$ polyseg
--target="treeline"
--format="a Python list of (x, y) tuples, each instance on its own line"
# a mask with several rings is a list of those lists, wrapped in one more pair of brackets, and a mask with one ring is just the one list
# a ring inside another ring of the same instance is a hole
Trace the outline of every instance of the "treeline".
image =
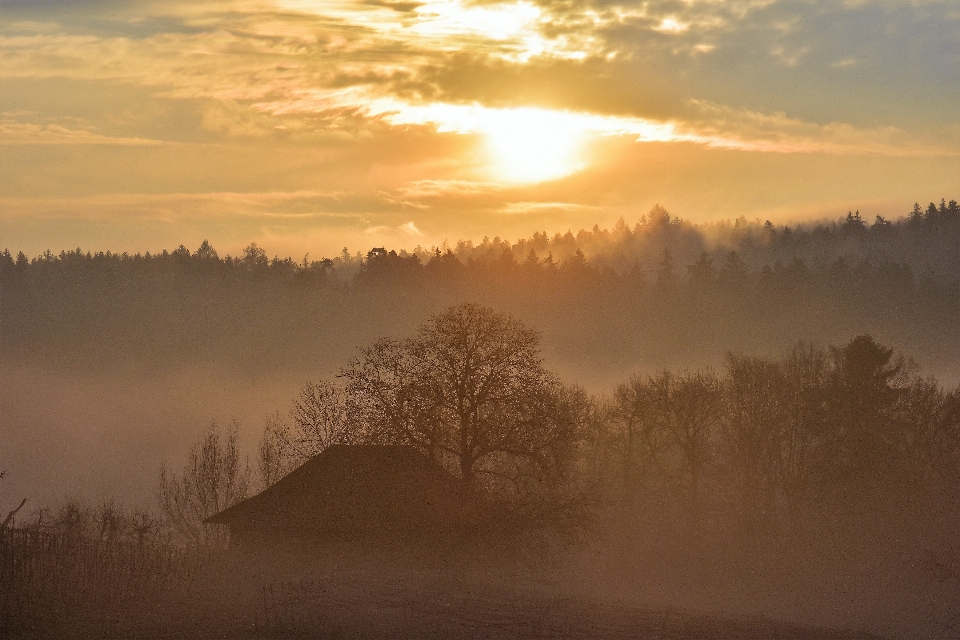
[(612, 229), (582, 229), (577, 234), (536, 232), (531, 237), (512, 243), (499, 237), (483, 239), (479, 244), (463, 239), (455, 245), (396, 252), (380, 248), (352, 255), (346, 247), (338, 256), (317, 260), (270, 257), (254, 242), (239, 256), (221, 256), (206, 240), (192, 253), (183, 244), (171, 252), (165, 249), (155, 254), (67, 251), (54, 254), (49, 251), (32, 258), (19, 251), (15, 257), (7, 248), (0, 255), (0, 270), (5, 273), (48, 270), (83, 271), (92, 276), (116, 273), (118, 269), (141, 275), (171, 273), (182, 276), (202, 271), (223, 275), (232, 271), (312, 282), (342, 282), (362, 271), (409, 273), (423, 268), (427, 274), (442, 270), (455, 260), (465, 266), (496, 262), (531, 263), (547, 268), (588, 261), (591, 267), (621, 272), (642, 269), (652, 276), (662, 271), (664, 252), (686, 265), (706, 254), (718, 263), (734, 252), (744, 268), (751, 270), (799, 261), (817, 269), (841, 259), (851, 264), (897, 263), (910, 265), (918, 276), (952, 280), (960, 276), (955, 236), (960, 227), (960, 205), (954, 200), (937, 205), (931, 202), (925, 210), (918, 204), (904, 217), (891, 221), (879, 216), (870, 224), (857, 210), (838, 222), (775, 226), (770, 222), (739, 220), (696, 224), (673, 217), (658, 204), (631, 227), (622, 217)]
[(726, 349), (756, 351), (785, 348), (798, 337), (829, 344), (864, 330), (896, 344), (940, 372), (950, 368), (945, 356), (960, 348), (955, 328), (960, 312), (960, 210), (954, 200), (915, 210), (900, 220), (868, 223), (857, 212), (838, 223), (788, 227), (743, 220), (697, 225), (675, 219), (657, 206), (632, 227), (621, 220), (614, 228), (553, 235), (539, 233), (514, 243), (497, 238), (411, 252), (375, 248), (366, 253), (314, 260), (270, 259), (262, 248), (250, 244), (240, 257), (221, 257), (206, 241), (194, 252), (185, 248), (142, 255), (66, 251), (28, 259), (24, 254), (0, 253), (0, 330), (6, 358), (77, 364), (124, 360), (160, 365), (197, 360), (250, 369), (281, 366), (300, 371), (339, 365), (349, 357), (353, 346), (383, 334), (410, 331), (432, 311), (468, 299), (508, 311), (543, 330), (550, 353), (573, 368), (598, 359), (621, 369), (642, 362), (664, 365), (716, 361)]
[(669, 370), (634, 377), (597, 396), (564, 385), (534, 364), (502, 399), (488, 401), (488, 389), (509, 386), (489, 379), (503, 372), (476, 374), (479, 401), (472, 402), (473, 383), (464, 381), (465, 396), (455, 385), (444, 389), (442, 363), (428, 373), (410, 364), (425, 348), (404, 342), (377, 342), (334, 379), (306, 384), (286, 415), (279, 413), (267, 421), (257, 457), (258, 485), (264, 488), (331, 444), (385, 443), (414, 445), (446, 465), (450, 472), (485, 494), (521, 504), (526, 513), (537, 512), (544, 523), (583, 525), (569, 518), (613, 517), (630, 529), (655, 523), (674, 533), (710, 536), (731, 531), (746, 545), (761, 539), (814, 531), (828, 524), (860, 522), (860, 517), (892, 508), (901, 517), (932, 521), (942, 517), (955, 520), (960, 492), (960, 388), (946, 391), (934, 378), (919, 376), (917, 364), (864, 334), (840, 346), (824, 347), (803, 342), (775, 358), (728, 353), (721, 369)]
[(916, 376), (916, 366), (864, 334), (841, 346), (827, 349), (803, 343), (777, 358), (765, 358), (728, 353), (721, 371), (670, 372), (638, 377), (619, 385), (604, 407), (604, 441), (613, 481), (625, 509), (657, 510), (665, 505), (696, 523), (726, 514), (749, 531), (774, 532), (824, 520), (814, 516), (858, 516), (885, 503), (908, 510), (911, 503), (934, 509), (960, 492), (960, 389), (945, 392), (934, 379)]

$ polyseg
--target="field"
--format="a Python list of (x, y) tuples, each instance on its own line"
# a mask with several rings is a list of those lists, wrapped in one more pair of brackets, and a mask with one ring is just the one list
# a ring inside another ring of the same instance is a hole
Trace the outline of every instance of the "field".
[(0, 604), (1, 638), (428, 638), (650, 638), (680, 640), (690, 638), (772, 638), (785, 639), (875, 638), (869, 634), (784, 623), (762, 617), (723, 617), (670, 608), (641, 608), (613, 599), (566, 593), (523, 569), (502, 565), (496, 570), (470, 563), (361, 553), (357, 550), (317, 550), (309, 556), (290, 554), (270, 558), (246, 556), (226, 550), (185, 551), (158, 545), (98, 541), (25, 530), (6, 530), (0, 544)]

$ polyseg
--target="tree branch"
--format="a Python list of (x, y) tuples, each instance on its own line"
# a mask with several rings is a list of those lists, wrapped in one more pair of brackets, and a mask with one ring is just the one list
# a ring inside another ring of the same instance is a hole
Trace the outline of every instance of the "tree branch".
[(19, 506), (15, 509), (9, 512), (6, 518), (0, 526), (0, 531), (5, 530), (9, 525), (12, 521), (18, 511), (20, 511), (27, 501), (27, 499), (23, 498)]

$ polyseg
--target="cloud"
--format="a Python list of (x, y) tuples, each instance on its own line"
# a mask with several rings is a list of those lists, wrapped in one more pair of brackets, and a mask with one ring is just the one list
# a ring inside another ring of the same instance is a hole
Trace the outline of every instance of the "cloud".
[(70, 129), (56, 124), (49, 124), (45, 125), (13, 122), (0, 122), (0, 140), (4, 145), (45, 144), (82, 144), (136, 146), (154, 146), (168, 144), (166, 141), (134, 137), (124, 137), (108, 136), (85, 130)]
[(409, 221), (399, 226), (401, 231), (413, 237), (423, 237), (424, 235), (416, 226), (413, 221)]
[(486, 182), (487, 183), (462, 180), (419, 180), (398, 188), (398, 194), (405, 198), (426, 199), (439, 197), (458, 196), (473, 196), (499, 192), (504, 188), (502, 184)]
[(501, 210), (502, 213), (508, 215), (517, 215), (569, 213), (598, 213), (599, 207), (567, 202), (509, 202)]
[(225, 239), (245, 234), (280, 239), (315, 231), (368, 243), (364, 230), (383, 227), (398, 243), (443, 234), (530, 232), (522, 225), (572, 224), (672, 200), (690, 215), (717, 215), (744, 207), (805, 210), (879, 190), (884, 200), (944, 197), (960, 146), (960, 15), (953, 0), (810, 3), (803, 0), (653, 0), (649, 2), (512, 0), (425, 0), (413, 2), (355, 2), (347, 0), (217, 0), (196, 2), (135, 0), (76, 4), (6, 3), (0, 22), (0, 79), (4, 85), (0, 135), (7, 229), (27, 229), (30, 211), (35, 238), (53, 238), (54, 225), (83, 221), (94, 235), (132, 219), (159, 233), (164, 224), (224, 229)]
[(424, 238), (425, 234), (418, 228), (413, 221), (409, 221), (396, 226), (380, 225), (369, 227), (363, 230), (364, 235), (394, 242), (402, 242), (411, 238), (416, 239)]
[[(843, 122), (833, 122), (821, 125), (790, 117), (783, 113), (765, 113), (694, 100), (688, 126), (714, 146), (728, 146), (727, 141), (740, 140), (743, 148), (759, 151), (790, 153), (869, 154), (903, 157), (940, 157), (960, 155), (960, 141), (954, 136), (945, 140), (926, 139), (896, 127), (858, 128)], [(734, 142), (730, 148), (739, 148)]]

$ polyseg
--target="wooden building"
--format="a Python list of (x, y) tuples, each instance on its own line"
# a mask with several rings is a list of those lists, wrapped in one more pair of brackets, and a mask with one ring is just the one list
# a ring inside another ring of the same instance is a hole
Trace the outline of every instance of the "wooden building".
[(462, 536), (478, 523), (479, 513), (463, 490), (459, 481), (414, 448), (405, 446), (361, 445), (336, 445), (328, 448), (262, 492), (209, 518), (205, 523), (229, 525), (231, 545), (254, 549), (261, 546), (320, 544), (342, 541), (425, 541)]

